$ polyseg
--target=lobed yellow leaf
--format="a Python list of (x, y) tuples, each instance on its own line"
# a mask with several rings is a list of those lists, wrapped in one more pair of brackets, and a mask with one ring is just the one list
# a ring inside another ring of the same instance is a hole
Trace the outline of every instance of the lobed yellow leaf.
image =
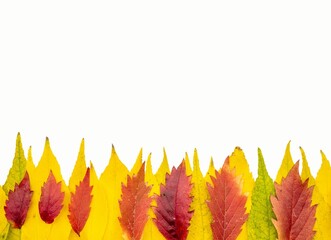
[(108, 209), (108, 221), (103, 239), (106, 240), (110, 239), (117, 240), (122, 239), (122, 232), (118, 217), (120, 217), (120, 211), (118, 201), (121, 195), (121, 185), (122, 183), (126, 184), (127, 175), (129, 174), (127, 167), (122, 163), (117, 154), (115, 150), (114, 146), (112, 146), (112, 151), (110, 159), (108, 164), (104, 171), (101, 175), (100, 182), (103, 187), (106, 194), (107, 199), (109, 208)]
[[(234, 151), (230, 157), (229, 160), (230, 169), (235, 169), (235, 175), (237, 176), (241, 176), (243, 182), (243, 186), (242, 191), (247, 197), (247, 200), (245, 205), (246, 211), (246, 213), (249, 213), (251, 209), (252, 202), (251, 197), (255, 182), (251, 172), (250, 171), (248, 163), (246, 159), (243, 150), (238, 147), (236, 147)], [(242, 231), (241, 232), (237, 238), (239, 240), (247, 239), (248, 237), (247, 223), (244, 223), (242, 227)]]
[(192, 170), (189, 158), (187, 153), (186, 151), (184, 160), (186, 169), (186, 175), (188, 176), (192, 175)]
[[(148, 211), (148, 216), (149, 218), (144, 228), (144, 229), (141, 240), (163, 240), (165, 239), (161, 233), (160, 233), (153, 220), (154, 217), (155, 219), (155, 215), (151, 207)], [(151, 160), (151, 155), (150, 153), (146, 162), (145, 182), (146, 182), (148, 186), (152, 186), (149, 196), (154, 196), (155, 194), (159, 194), (160, 190), (160, 185), (155, 175), (153, 174)], [(155, 207), (156, 203), (155, 199), (153, 199), (151, 205)], [(161, 168), (163, 164), (163, 168), (167, 165), (162, 162), (160, 168)], [(165, 161), (166, 157), (165, 152), (164, 150), (164, 156), (163, 161)], [(161, 173), (164, 169), (159, 170), (160, 170), (160, 179), (161, 177)]]
[(315, 185), (315, 180), (311, 173), (310, 168), (308, 164), (308, 162), (304, 151), (303, 148), (300, 147), (300, 151), (302, 156), (302, 168), (301, 177), (302, 181), (306, 181), (304, 180), (308, 179), (308, 187)]
[[(71, 227), (69, 222), (67, 218), (68, 213), (69, 193), (68, 188), (65, 183), (63, 179), (61, 174), (60, 167), (51, 149), (50, 144), (47, 137), (46, 140), (44, 150), (41, 159), (38, 164), (34, 171), (34, 174), (30, 176), (31, 189), (33, 193), (31, 204), (28, 213), (25, 224), (22, 227), (22, 240), (42, 240), (46, 239), (51, 240), (68, 239)], [(61, 211), (52, 224), (47, 224), (40, 218), (38, 205), (41, 194), (41, 189), (42, 185), (47, 181), (48, 175), (51, 170), (55, 177), (56, 181), (61, 181), (61, 191), (65, 193), (64, 202), (64, 206)]]
[(5, 216), (4, 205), (5, 207), (6, 196), (4, 191), (1, 187), (0, 189), (0, 239), (6, 239), (7, 237), (8, 232), (9, 228), (10, 225), (9, 225)]
[(131, 176), (135, 175), (136, 174), (137, 174), (140, 169), (142, 165), (142, 161), (143, 149), (141, 148), (138, 155), (134, 165), (131, 170), (130, 173)]
[[(92, 196), (91, 209), (87, 222), (80, 234), (80, 238), (73, 230), (71, 230), (69, 240), (81, 239), (82, 240), (100, 240), (104, 239), (104, 237), (108, 221), (108, 213), (109, 215), (108, 207), (107, 198), (104, 187), (105, 186), (101, 185), (94, 168), (92, 163), (90, 163), (90, 185), (93, 186), (92, 192)], [(82, 181), (84, 176), (79, 180)]]
[(212, 239), (213, 236), (211, 227), (212, 217), (207, 204), (206, 201), (210, 199), (209, 193), (207, 189), (206, 181), (200, 169), (198, 154), (195, 148), (193, 159), (193, 167), (192, 178), (191, 182), (193, 186), (191, 193), (192, 197), (194, 195), (192, 203), (189, 209), (194, 211), (188, 230), (189, 230), (187, 240), (193, 240), (197, 239), (206, 240)]
[(278, 171), (277, 176), (275, 181), (279, 184), (281, 184), (282, 177), (283, 178), (285, 178), (290, 170), (293, 166), (294, 165), (290, 151), (290, 141), (289, 141), (286, 148), (283, 160), (282, 161), (281, 165)]
[(205, 176), (205, 179), (206, 183), (210, 183), (211, 184), (212, 182), (210, 177), (212, 176), (215, 177), (215, 169), (213, 159), (211, 156), (209, 167)]
[(85, 175), (87, 169), (86, 165), (85, 154), (85, 142), (83, 138), (80, 145), (80, 147), (79, 152), (77, 158), (72, 174), (69, 181), (69, 190), (74, 193), (76, 189), (76, 186), (78, 186), (80, 182), (81, 181), (82, 181)]

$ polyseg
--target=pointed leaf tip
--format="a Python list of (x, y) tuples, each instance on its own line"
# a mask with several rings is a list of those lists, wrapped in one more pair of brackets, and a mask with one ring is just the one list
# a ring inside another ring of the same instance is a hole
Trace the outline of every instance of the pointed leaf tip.
[(13, 228), (17, 228), (20, 229), (23, 225), (26, 219), (27, 213), (30, 206), (31, 201), (32, 197), (32, 192), (30, 188), (30, 181), (28, 173), (26, 172), (24, 177), (20, 183), (19, 185), (15, 183), (14, 191), (10, 190), (8, 194), (8, 199), (6, 200), (6, 204), (4, 208), (6, 218)]
[(39, 203), (39, 213), (41, 218), (44, 222), (49, 224), (53, 223), (55, 218), (59, 215), (63, 207), (64, 196), (64, 192), (61, 192), (61, 180), (60, 182), (56, 182), (55, 176), (54, 176), (52, 171), (50, 171), (47, 181), (44, 184), (41, 189), (41, 195)]

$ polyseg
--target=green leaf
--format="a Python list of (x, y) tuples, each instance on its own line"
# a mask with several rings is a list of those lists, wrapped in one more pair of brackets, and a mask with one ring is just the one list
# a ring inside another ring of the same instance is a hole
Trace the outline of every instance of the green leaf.
[(3, 186), (3, 190), (4, 190), (7, 196), (9, 191), (14, 189), (15, 183), (20, 183), (23, 178), (25, 174), (26, 170), (26, 162), (27, 162), (25, 157), (21, 139), (20, 133), (18, 133), (16, 141), (16, 146), (15, 155), (13, 160), (13, 164), (10, 170), (5, 183)]
[(248, 239), (258, 239), (273, 240), (277, 238), (276, 230), (272, 222), (272, 218), (275, 218), (270, 200), (270, 196), (275, 194), (274, 184), (272, 180), (268, 174), (262, 154), (261, 150), (258, 148), (258, 176), (255, 183), (252, 194), (252, 205), (250, 213), (248, 220)]

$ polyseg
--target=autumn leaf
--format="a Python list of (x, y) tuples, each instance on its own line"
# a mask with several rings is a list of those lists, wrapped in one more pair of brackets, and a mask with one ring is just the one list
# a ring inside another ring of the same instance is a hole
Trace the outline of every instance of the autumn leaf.
[(0, 239), (6, 239), (7, 237), (8, 232), (9, 228), (10, 225), (8, 224), (7, 219), (5, 215), (4, 206), (5, 206), (6, 196), (4, 191), (0, 186)]
[(119, 222), (118, 217), (120, 217), (120, 211), (118, 201), (121, 195), (121, 184), (126, 182), (126, 178), (129, 173), (128, 169), (122, 162), (119, 158), (115, 150), (114, 146), (112, 146), (112, 150), (110, 159), (108, 164), (104, 171), (101, 175), (100, 180), (101, 185), (104, 187), (107, 198), (109, 208), (108, 210), (109, 216), (105, 233), (104, 239), (113, 239), (117, 240), (122, 238), (122, 234), (121, 227)]
[(304, 240), (313, 239), (315, 232), (313, 229), (315, 222), (316, 205), (311, 206), (313, 186), (308, 188), (308, 179), (302, 183), (299, 173), (299, 162), (297, 162), (288, 173), (287, 177), (282, 180), (280, 184), (275, 183), (276, 196), (271, 196), (271, 201), (275, 215), (277, 220), (272, 219), (278, 234), (278, 239), (285, 240)]
[(71, 193), (71, 197), (69, 205), (69, 213), (68, 218), (73, 230), (79, 235), (80, 235), (80, 233), (84, 227), (89, 216), (91, 208), (90, 205), (92, 200), (92, 196), (91, 193), (93, 188), (90, 184), (90, 168), (88, 168), (86, 172), (85, 176), (82, 182), (77, 186), (76, 185), (76, 189), (75, 193)]
[(275, 218), (270, 200), (270, 196), (275, 194), (275, 191), (273, 181), (269, 175), (267, 171), (262, 153), (260, 149), (258, 149), (258, 174), (252, 194), (252, 206), (249, 215), (247, 223), (248, 229), (248, 239), (253, 240), (259, 239), (260, 240), (273, 240), (277, 238), (276, 230), (272, 222), (272, 219)]
[(212, 232), (211, 228), (212, 216), (207, 205), (206, 200), (210, 198), (208, 190), (207, 191), (206, 181), (204, 178), (200, 169), (198, 154), (196, 148), (194, 151), (193, 161), (192, 184), (193, 184), (192, 195), (194, 196), (193, 201), (191, 205), (191, 209), (194, 213), (190, 223), (189, 231), (187, 239), (189, 240), (193, 240), (197, 239), (202, 240), (207, 240), (212, 239)]
[(47, 180), (41, 189), (41, 195), (39, 203), (39, 212), (41, 219), (45, 222), (49, 224), (53, 222), (55, 218), (59, 215), (60, 212), (63, 207), (64, 196), (64, 192), (61, 192), (61, 182), (56, 182), (56, 180), (52, 171), (50, 171), (49, 175)]
[(246, 221), (248, 216), (245, 212), (245, 205), (248, 197), (242, 194), (242, 180), (240, 176), (236, 176), (234, 170), (230, 170), (229, 161), (229, 156), (225, 161), (223, 166), (220, 172), (215, 171), (215, 177), (211, 176), (212, 184), (207, 183), (207, 188), (210, 195), (210, 199), (207, 203), (213, 218), (211, 225), (214, 239), (219, 239), (234, 240), (239, 236), (242, 226)]
[(285, 153), (280, 167), (277, 174), (275, 182), (280, 183), (283, 177), (284, 178), (285, 178), (290, 170), (293, 166), (294, 165), (291, 154), (290, 149), (290, 144), (291, 142), (289, 141), (286, 147)]
[(15, 184), (21, 182), (26, 172), (26, 160), (23, 149), (22, 144), (20, 133), (18, 133), (17, 136), (16, 140), (16, 144), (15, 155), (13, 160), (13, 164), (9, 172), (5, 183), (3, 186), (3, 190), (5, 191), (6, 195), (8, 195), (9, 191), (14, 189)]
[(157, 207), (153, 209), (156, 216), (155, 223), (159, 230), (167, 240), (185, 240), (188, 234), (189, 223), (192, 217), (193, 213), (189, 208), (192, 201), (191, 193), (192, 187), (190, 181), (191, 177), (186, 176), (186, 169), (184, 159), (181, 164), (177, 169), (173, 166), (171, 173), (166, 175), (166, 181), (164, 186), (163, 183), (160, 187), (160, 195), (156, 197)]
[(19, 185), (15, 184), (14, 191), (10, 190), (8, 194), (8, 200), (6, 200), (6, 204), (4, 208), (6, 218), (13, 228), (17, 228), (20, 229), (24, 223), (26, 218), (27, 214), (31, 201), (32, 196), (32, 192), (30, 189), (30, 182), (28, 173), (26, 171), (26, 173)]
[[(160, 233), (153, 220), (155, 217), (152, 207), (150, 207), (148, 211), (148, 220), (145, 226), (142, 236), (141, 240), (163, 240), (165, 239), (161, 233)], [(150, 190), (149, 196), (155, 196), (155, 194), (159, 194), (160, 183), (158, 182), (156, 177), (153, 173), (152, 165), (151, 160), (151, 154), (149, 154), (146, 162), (146, 166), (145, 181), (147, 185), (151, 187), (151, 192)], [(152, 206), (156, 207), (156, 203), (155, 198), (152, 198), (151, 206)], [(163, 179), (164, 177), (165, 180), (166, 171), (166, 169), (158, 169), (164, 173)], [(163, 156), (166, 157), (166, 155)], [(164, 185), (164, 183), (164, 179), (163, 183)], [(164, 157), (163, 160), (165, 159)], [(160, 175), (161, 177), (161, 172)]]
[(141, 239), (145, 224), (147, 223), (148, 217), (148, 210), (151, 204), (152, 199), (149, 194), (151, 187), (146, 185), (144, 181), (145, 175), (144, 167), (145, 169), (145, 164), (143, 163), (140, 168), (137, 174), (132, 176), (131, 178), (128, 174), (126, 187), (123, 183), (122, 186), (122, 200), (119, 201), (121, 216), (119, 219), (123, 232), (124, 238), (131, 240), (137, 239)]

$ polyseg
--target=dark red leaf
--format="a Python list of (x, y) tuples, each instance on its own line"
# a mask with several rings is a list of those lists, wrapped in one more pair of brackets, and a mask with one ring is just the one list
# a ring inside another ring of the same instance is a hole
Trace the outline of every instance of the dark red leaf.
[(311, 207), (312, 199), (313, 186), (308, 188), (308, 179), (303, 183), (299, 174), (299, 162), (297, 162), (289, 172), (286, 178), (282, 179), (281, 184), (275, 183), (276, 196), (271, 196), (271, 201), (275, 215), (277, 220), (272, 219), (278, 234), (278, 238), (286, 240), (304, 240), (313, 239), (315, 232), (313, 229), (315, 222), (316, 205), (312, 206)]
[(24, 177), (20, 183), (19, 185), (15, 184), (14, 191), (10, 190), (8, 194), (8, 199), (6, 200), (6, 204), (4, 207), (6, 218), (13, 228), (18, 228), (20, 229), (24, 223), (26, 219), (27, 213), (31, 202), (32, 196), (32, 192), (30, 188), (30, 182), (28, 173), (26, 172)]
[(59, 215), (60, 212), (63, 207), (64, 196), (64, 192), (61, 192), (61, 182), (57, 182), (51, 170), (50, 172), (47, 181), (46, 181), (41, 189), (41, 195), (39, 203), (39, 211), (41, 219), (45, 222), (49, 224), (53, 222), (55, 218)]
[(231, 171), (229, 165), (229, 158), (227, 158), (220, 172), (215, 171), (215, 177), (211, 176), (213, 186), (207, 182), (207, 188), (210, 195), (210, 199), (207, 203), (211, 212), (213, 219), (211, 226), (213, 234), (213, 239), (235, 240), (240, 233), (242, 225), (244, 224), (248, 216), (245, 212), (246, 211), (245, 206), (247, 200), (246, 196), (242, 194), (240, 183), (240, 178), (235, 176), (234, 171)]
[(121, 213), (121, 217), (119, 219), (123, 232), (128, 240), (140, 239), (143, 232), (144, 227), (148, 219), (148, 210), (152, 202), (152, 198), (148, 196), (151, 189), (151, 187), (146, 185), (144, 180), (145, 176), (145, 164), (143, 163), (139, 171), (136, 175), (131, 178), (129, 175), (127, 178), (127, 185), (122, 184), (122, 199), (119, 203)]
[(159, 230), (167, 240), (185, 240), (187, 237), (189, 224), (193, 214), (193, 211), (190, 211), (190, 205), (192, 202), (192, 198), (190, 194), (192, 189), (192, 184), (190, 183), (191, 177), (186, 176), (186, 170), (184, 160), (177, 169), (173, 167), (170, 175), (167, 173), (166, 178), (165, 186), (161, 184), (160, 189), (160, 196), (157, 196), (156, 201), (158, 206), (154, 208), (154, 212), (156, 216), (155, 222)]
[(71, 199), (69, 205), (69, 213), (68, 217), (71, 224), (73, 230), (80, 236), (80, 233), (83, 229), (88, 219), (91, 208), (90, 206), (92, 201), (92, 197), (91, 193), (92, 193), (93, 186), (90, 186), (90, 168), (88, 168), (84, 177), (84, 178), (76, 188), (76, 189), (75, 193), (71, 193)]

